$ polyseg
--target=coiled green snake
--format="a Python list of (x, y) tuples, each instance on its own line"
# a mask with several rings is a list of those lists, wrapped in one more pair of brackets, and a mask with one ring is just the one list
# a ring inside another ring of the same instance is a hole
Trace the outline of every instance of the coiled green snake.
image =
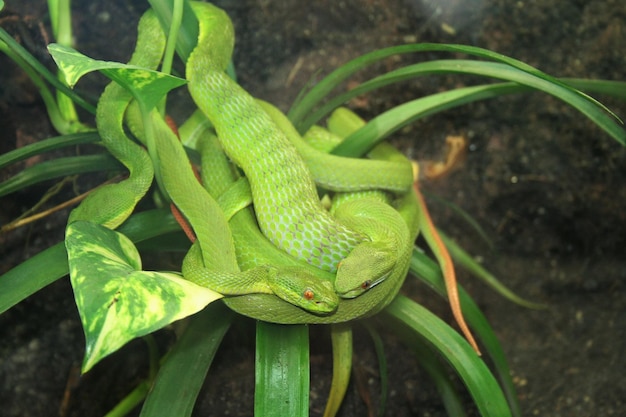
[[(129, 215), (152, 181), (152, 164), (158, 164), (166, 193), (192, 226), (197, 239), (184, 260), (183, 273), (186, 278), (228, 295), (224, 302), (240, 313), (257, 319), (279, 323), (337, 323), (368, 316), (381, 310), (396, 296), (407, 273), (414, 240), (424, 223), (417, 194), (411, 186), (413, 179), (410, 162), (355, 160), (330, 156), (307, 147), (283, 115), (271, 107), (258, 102), (223, 72), (232, 54), (234, 35), (230, 19), (222, 10), (208, 3), (192, 3), (200, 24), (198, 44), (187, 61), (188, 88), (198, 107), (210, 121), (217, 134), (200, 140), (205, 188), (195, 178), (181, 144), (156, 111), (151, 119), (156, 133), (157, 160), (149, 163), (148, 154), (124, 135), (122, 119), (131, 97), (112, 82), (100, 99), (97, 120), (104, 145), (131, 170), (130, 178), (107, 189), (102, 189), (75, 210), (70, 220), (90, 220), (115, 228)], [(140, 21), (138, 43), (131, 63), (149, 68), (157, 67), (164, 45), (164, 36), (154, 16), (149, 12)], [(332, 215), (320, 204), (315, 182), (326, 190), (352, 192), (371, 189), (392, 192), (391, 205), (358, 197), (337, 208)], [(253, 207), (246, 207), (225, 215), (226, 206), (217, 202), (236, 182), (236, 174), (225, 155), (243, 170), (249, 183)], [(370, 272), (364, 273), (365, 265), (374, 259)]]

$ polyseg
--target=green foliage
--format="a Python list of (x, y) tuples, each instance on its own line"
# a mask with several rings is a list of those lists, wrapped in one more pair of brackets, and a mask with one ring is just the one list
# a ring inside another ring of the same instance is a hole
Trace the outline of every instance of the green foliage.
[(70, 223), (66, 231), (66, 246), (69, 262), (69, 271), (76, 300), (86, 337), (86, 352), (82, 372), (87, 371), (104, 357), (114, 352), (129, 341), (157, 330), (175, 321), (196, 313), (210, 303), (223, 296), (208, 289), (192, 283), (173, 273), (143, 271), (139, 254), (133, 243), (124, 235), (100, 225), (84, 221)]
[(309, 387), (310, 383), (308, 327), (303, 325), (281, 325), (257, 321), (256, 344), (255, 389), (254, 416), (307, 416), (309, 412)]
[[(157, 373), (140, 384), (111, 415), (120, 415), (145, 398), (141, 416), (191, 416), (196, 398), (223, 337), (235, 315), (221, 303), (212, 303), (222, 296), (182, 279), (178, 273), (143, 271), (140, 254), (134, 243), (150, 240), (152, 248), (167, 237), (167, 249), (186, 250), (185, 245), (169, 237), (179, 229), (166, 209), (134, 214), (117, 232), (88, 222), (76, 222), (68, 226), (66, 248), (60, 243), (38, 254), (0, 277), (0, 313), (6, 310), (69, 272), (86, 337), (85, 372), (130, 340), (148, 334), (187, 316), (185, 329), (161, 362)], [(462, 73), (505, 81), (456, 89), (413, 100), (381, 113), (332, 151), (337, 155), (358, 156), (405, 125), (432, 114), (474, 101), (537, 90), (550, 94), (573, 106), (621, 144), (626, 144), (626, 132), (612, 113), (582, 91), (604, 93), (626, 100), (626, 83), (567, 79), (561, 81), (517, 60), (476, 47), (439, 44), (412, 44), (371, 52), (340, 67), (296, 101), (288, 115), (301, 132), (353, 97), (398, 82), (424, 75)], [(450, 416), (464, 413), (450, 378), (450, 368), (466, 386), (482, 416), (521, 415), (504, 353), (490, 325), (468, 294), (461, 290), (461, 304), (468, 320), (493, 364), (493, 372), (457, 332), (420, 305), (400, 295), (377, 318), (410, 346), (439, 389)], [(303, 416), (309, 413), (309, 343), (307, 326), (281, 326), (258, 322), (256, 338), (256, 377), (254, 410), (256, 416)], [(65, 46), (53, 44), (48, 48), (71, 87), (86, 73), (98, 70), (125, 87), (140, 101), (144, 113), (159, 104), (171, 89), (185, 85), (185, 80), (159, 72), (111, 62), (93, 60)], [(1, 196), (40, 182), (76, 173), (119, 169), (119, 164), (106, 153), (98, 155), (59, 159), (29, 168), (0, 184)], [(79, 105), (93, 111), (93, 107), (56, 78), (1, 30), (0, 47), (37, 82), (50, 114), (64, 132), (73, 131), (63, 121), (46, 82), (57, 92), (63, 92)], [(349, 92), (330, 97), (332, 90), (353, 74), (391, 55), (427, 51), (460, 52), (483, 60), (439, 60), (410, 65), (369, 80)], [(332, 327), (334, 374), (325, 416), (334, 416), (341, 405), (350, 374), (352, 323)], [(174, 42), (181, 57), (186, 57), (194, 44), (197, 23), (189, 12), (188, 2), (151, 0), (164, 27), (169, 27), (174, 7), (184, 7), (181, 30)], [(0, 156), (1, 167), (47, 151), (97, 141), (95, 132), (56, 137)], [(438, 266), (416, 247), (409, 272), (445, 298), (445, 290)], [(466, 268), (500, 288), (506, 296), (530, 307), (538, 307), (507, 291), (496, 279), (451, 241), (449, 248)], [(385, 364), (380, 339), (376, 346)]]
[(67, 83), (72, 87), (76, 84), (81, 77), (90, 72), (100, 71), (112, 80), (120, 84), (130, 91), (135, 99), (140, 100), (144, 108), (149, 110), (155, 107), (171, 89), (179, 87), (185, 84), (186, 80), (163, 73), (125, 64), (92, 59), (68, 47), (56, 44), (49, 44), (48, 50), (64, 75)]

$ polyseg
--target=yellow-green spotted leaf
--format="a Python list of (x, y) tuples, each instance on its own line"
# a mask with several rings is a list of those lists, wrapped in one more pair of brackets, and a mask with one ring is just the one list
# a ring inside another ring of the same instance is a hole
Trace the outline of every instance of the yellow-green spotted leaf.
[(69, 47), (53, 43), (47, 47), (57, 65), (64, 75), (66, 81), (72, 88), (84, 74), (94, 71), (100, 71), (109, 78), (123, 86), (131, 92), (134, 98), (141, 102), (150, 111), (170, 90), (185, 84), (186, 80), (160, 72), (143, 68), (137, 66), (108, 61), (94, 60)]
[(176, 273), (142, 271), (140, 257), (133, 243), (124, 235), (100, 225), (84, 221), (78, 221), (67, 226), (65, 243), (68, 255), (70, 276), (86, 339), (86, 351), (82, 372), (87, 371), (100, 360), (133, 339), (157, 330), (175, 321), (195, 313), (222, 296), (208, 289), (189, 282)]

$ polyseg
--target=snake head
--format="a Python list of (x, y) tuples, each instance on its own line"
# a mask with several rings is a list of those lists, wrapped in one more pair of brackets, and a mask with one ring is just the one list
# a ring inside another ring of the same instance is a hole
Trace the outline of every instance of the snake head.
[(338, 297), (334, 290), (333, 284), (327, 280), (317, 277), (307, 270), (299, 267), (278, 267), (276, 273), (268, 283), (274, 294), (287, 302), (303, 309), (311, 313), (320, 314), (329, 314), (334, 312), (337, 308), (339, 301)]
[(396, 264), (397, 257), (394, 251), (388, 245), (378, 242), (364, 242), (355, 247), (351, 253), (339, 263), (335, 281), (335, 292), (342, 298), (354, 298), (359, 296), (388, 278)]

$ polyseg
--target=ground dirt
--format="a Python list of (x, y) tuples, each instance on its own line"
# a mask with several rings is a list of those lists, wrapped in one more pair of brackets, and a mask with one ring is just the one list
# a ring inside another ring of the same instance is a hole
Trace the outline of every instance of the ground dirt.
[[(392, 141), (418, 161), (440, 156), (446, 135), (465, 135), (469, 148), (463, 166), (446, 178), (422, 184), (428, 195), (440, 197), (466, 210), (493, 240), (493, 250), (450, 209), (429, 198), (435, 222), (521, 296), (550, 305), (546, 310), (531, 310), (514, 305), (461, 271), (459, 280), (480, 305), (501, 340), (511, 366), (524, 416), (582, 417), (626, 416), (626, 365), (623, 354), (626, 343), (626, 150), (571, 108), (543, 94), (533, 93), (472, 104), (427, 118), (402, 130)], [(250, 0), (218, 2), (233, 18), (237, 30), (236, 65), (240, 83), (253, 94), (287, 109), (301, 88), (353, 57), (377, 48), (411, 42), (444, 42), (476, 45), (515, 57), (556, 76), (624, 80), (626, 64), (626, 3), (621, 0), (584, 1), (574, 0), (524, 1), (498, 0), (445, 1), (391, 0), (300, 1)], [(116, 404), (145, 373), (145, 346), (140, 342), (133, 342), (79, 380), (75, 378), (85, 348), (82, 332), (68, 279), (59, 280), (0, 316), (0, 416), (100, 416)], [(252, 415), (254, 344), (252, 323), (243, 319), (227, 336), (202, 395), (196, 415)], [(95, 2), (74, 0), (74, 33), (78, 49), (95, 58), (124, 61), (130, 56), (137, 18), (147, 6), (144, 0)], [(0, 153), (54, 135), (35, 88), (3, 55), (0, 59)], [(391, 384), (387, 416), (444, 416), (445, 412), (432, 384), (417, 365), (419, 360), (396, 339), (385, 334)], [(35, 253), (61, 240), (67, 213), (62, 212), (0, 237), (0, 272), (4, 272)], [(366, 119), (400, 103), (431, 93), (478, 82), (475, 78), (448, 75), (414, 80), (353, 101), (349, 105)], [(2, 26), (16, 35), (43, 60), (47, 60), (39, 27), (49, 28), (44, 0), (7, 0)], [(327, 336), (322, 329), (313, 329), (312, 368), (312, 415), (321, 415), (330, 380), (331, 368)], [(367, 335), (356, 332), (356, 381), (376, 385), (375, 359)], [(0, 199), (0, 222), (4, 224), (35, 203), (49, 184)], [(374, 75), (408, 63), (451, 56), (429, 53), (390, 59), (354, 79), (356, 84)], [(431, 298), (430, 291), (411, 281), (404, 291), (445, 318), (451, 319), (444, 301)], [(368, 411), (353, 381), (340, 416), (365, 416)], [(106, 80), (94, 76), (81, 88), (92, 97), (98, 96)], [(626, 103), (599, 97), (622, 118), (626, 118)], [(1, 172), (2, 180), (19, 170), (20, 166)], [(174, 117), (182, 120), (186, 110), (171, 109)], [(56, 198), (72, 196), (70, 189)]]

